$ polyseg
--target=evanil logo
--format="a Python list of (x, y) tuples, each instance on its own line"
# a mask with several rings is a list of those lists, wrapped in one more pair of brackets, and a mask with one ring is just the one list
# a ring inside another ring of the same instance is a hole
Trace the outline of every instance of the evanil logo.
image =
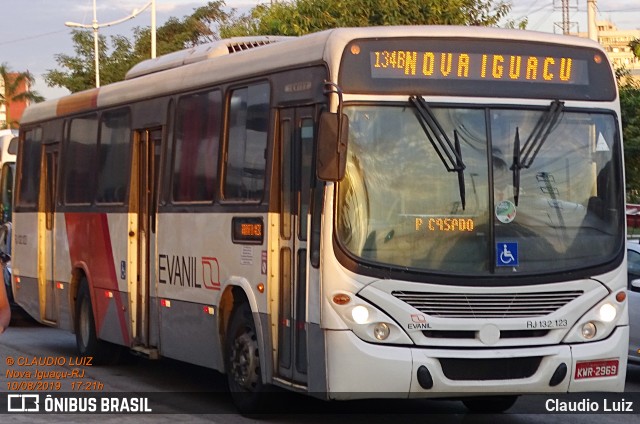
[(411, 323), (408, 323), (407, 328), (409, 330), (422, 330), (429, 329), (431, 328), (430, 324), (426, 321), (426, 317), (424, 315), (420, 314), (411, 314)]

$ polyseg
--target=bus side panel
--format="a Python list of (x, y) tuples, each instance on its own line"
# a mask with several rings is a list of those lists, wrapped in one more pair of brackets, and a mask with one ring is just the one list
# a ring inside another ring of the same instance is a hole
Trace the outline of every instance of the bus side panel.
[(222, 368), (217, 328), (217, 317), (206, 307), (217, 305), (220, 295), (220, 261), (218, 257), (222, 250), (221, 236), (229, 233), (214, 227), (217, 220), (212, 220), (210, 215), (205, 213), (175, 214), (160, 213), (158, 217), (157, 233), (158, 271), (157, 300), (158, 306), (160, 349), (162, 356), (168, 357), (218, 369)]
[(201, 304), (174, 300), (166, 301), (159, 308), (160, 320), (162, 324), (160, 329), (161, 349), (162, 355), (168, 357), (184, 361), (201, 366), (222, 370), (223, 366), (219, 350), (220, 342), (217, 327), (217, 316), (212, 313)]
[[(69, 252), (68, 240), (65, 223), (64, 214), (58, 213), (54, 215), (54, 228), (53, 265), (54, 290), (56, 293), (56, 303), (58, 322), (58, 327), (70, 331), (74, 331), (75, 298), (75, 291), (71, 290), (72, 276), (72, 270)], [(47, 270), (47, 275), (52, 275), (51, 270)]]
[(13, 213), (12, 253), (13, 291), (15, 301), (19, 305), (31, 316), (36, 320), (41, 322), (38, 283), (37, 260), (34, 259), (38, 257), (38, 244), (37, 227), (38, 213), (34, 212)]
[[(85, 270), (87, 279), (91, 289), (93, 309), (98, 335), (100, 339), (129, 346), (131, 338), (130, 334), (128, 298), (126, 290), (126, 245), (123, 246), (123, 236), (117, 237), (111, 237), (115, 234), (126, 234), (126, 214), (82, 213), (65, 213), (66, 230), (68, 235), (70, 260), (73, 268), (81, 268)], [(116, 261), (119, 265), (116, 271)]]
[[(260, 283), (266, 283), (266, 274), (261, 273), (264, 245), (243, 245), (231, 243), (232, 215), (217, 212), (213, 218), (210, 213), (158, 214), (157, 236), (158, 250), (157, 266), (158, 272), (158, 301), (161, 355), (223, 370), (222, 351), (218, 330), (218, 314), (220, 297), (229, 281), (247, 281), (254, 288)], [(266, 295), (260, 295), (255, 290), (247, 294), (248, 298), (258, 299), (258, 312), (266, 312)], [(244, 214), (233, 215), (242, 216), (261, 217), (266, 222), (264, 214)]]

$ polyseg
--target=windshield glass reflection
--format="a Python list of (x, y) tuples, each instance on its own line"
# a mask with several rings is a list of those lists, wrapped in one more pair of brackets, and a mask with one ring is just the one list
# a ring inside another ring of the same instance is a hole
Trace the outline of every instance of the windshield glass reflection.
[(617, 251), (622, 227), (618, 205), (622, 204), (622, 187), (619, 180), (619, 147), (613, 115), (559, 111), (535, 157), (523, 167), (516, 166), (520, 157), (517, 133), (523, 144), (549, 110), (430, 107), (430, 112), (449, 139), (459, 141), (459, 154), (464, 160), (464, 179), (459, 178), (459, 170), (446, 169), (415, 108), (408, 104), (403, 106), (355, 105), (344, 108), (350, 119), (350, 132), (347, 173), (338, 190), (337, 238), (346, 250), (353, 255), (370, 262), (431, 272), (460, 275), (491, 275), (503, 273), (533, 274), (564, 270), (608, 261)]

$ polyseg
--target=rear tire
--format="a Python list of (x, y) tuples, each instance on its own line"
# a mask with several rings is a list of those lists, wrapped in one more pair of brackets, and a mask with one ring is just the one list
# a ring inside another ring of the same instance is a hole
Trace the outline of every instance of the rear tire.
[(516, 395), (506, 395), (504, 396), (496, 396), (478, 397), (462, 399), (463, 403), (468, 410), (473, 413), (501, 413), (507, 410), (513, 406), (517, 400), (518, 396)]
[(269, 390), (267, 385), (262, 381), (260, 361), (260, 350), (258, 342), (256, 328), (249, 305), (245, 302), (236, 306), (232, 314), (225, 340), (225, 365), (229, 390), (233, 401), (240, 414), (249, 414), (264, 413), (266, 405), (266, 394)]
[(83, 357), (92, 357), (95, 364), (116, 363), (119, 359), (123, 351), (123, 347), (110, 343), (98, 339), (93, 311), (88, 283), (85, 277), (80, 283), (77, 295), (75, 306), (75, 318), (74, 327), (78, 354)]

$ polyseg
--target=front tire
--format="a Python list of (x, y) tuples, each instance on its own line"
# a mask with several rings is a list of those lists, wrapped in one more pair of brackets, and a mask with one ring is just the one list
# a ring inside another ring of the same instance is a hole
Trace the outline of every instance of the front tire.
[(262, 381), (260, 361), (260, 350), (257, 337), (256, 327), (248, 303), (243, 303), (237, 306), (232, 313), (225, 340), (225, 363), (229, 390), (233, 401), (239, 412), (243, 414), (263, 413), (266, 403), (265, 397), (269, 387)]

